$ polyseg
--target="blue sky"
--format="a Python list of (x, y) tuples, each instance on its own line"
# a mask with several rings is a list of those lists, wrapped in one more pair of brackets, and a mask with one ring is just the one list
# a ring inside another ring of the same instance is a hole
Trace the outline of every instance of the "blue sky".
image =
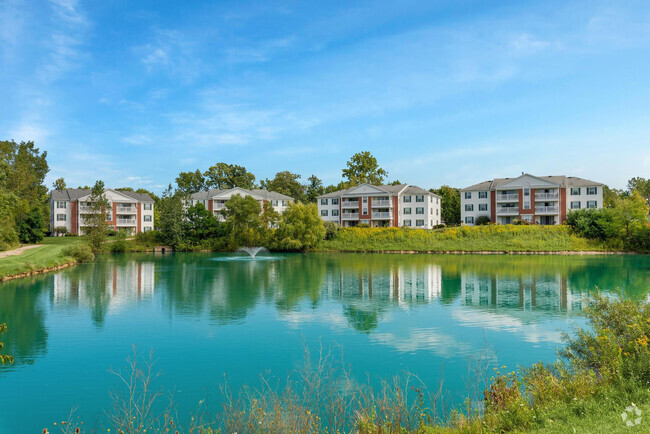
[(261, 180), (286, 169), (306, 177), (316, 173), (326, 184), (340, 182), (342, 168), (353, 153), (364, 150), (374, 153), (390, 178), (428, 188), (447, 184), (461, 187), (495, 177), (514, 176), (523, 171), (540, 175), (565, 174), (590, 178), (621, 189), (631, 176), (650, 176), (650, 3), (646, 1), (346, 1), (292, 2), (256, 1), (1, 0), (0, 7), (0, 139), (33, 140), (48, 153), (51, 170), (47, 182), (63, 176), (71, 187), (101, 179), (113, 187), (126, 185), (159, 191), (181, 171), (204, 169), (219, 161), (244, 165)]

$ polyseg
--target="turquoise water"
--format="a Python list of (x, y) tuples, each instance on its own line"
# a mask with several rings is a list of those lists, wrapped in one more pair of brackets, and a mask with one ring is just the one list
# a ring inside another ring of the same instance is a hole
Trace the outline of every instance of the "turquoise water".
[(555, 361), (555, 348), (561, 344), (560, 331), (568, 329), (572, 323), (583, 324), (580, 314), (585, 298), (596, 286), (607, 291), (619, 286), (626, 297), (647, 299), (650, 286), (650, 256), (469, 256), (334, 254), (268, 255), (260, 261), (234, 260), (226, 254), (157, 254), (102, 256), (98, 261), (53, 273), (0, 284), (0, 318), (10, 329), (3, 337), (6, 353), (15, 355), (15, 365), (0, 367), (0, 390), (3, 396), (0, 412), (0, 432), (37, 432), (67, 418), (72, 408), (88, 428), (105, 424), (104, 410), (110, 408), (109, 392), (118, 388), (118, 380), (108, 370), (124, 368), (134, 345), (141, 354), (152, 350), (163, 375), (157, 380), (160, 387), (173, 391), (181, 419), (196, 410), (200, 399), (214, 399), (225, 377), (235, 390), (243, 384), (255, 385), (261, 373), (281, 378), (303, 365), (305, 348), (316, 350), (321, 346), (339, 351), (356, 379), (373, 383), (407, 371), (418, 375), (426, 384), (436, 385), (444, 375), (444, 386), (453, 403), (466, 397), (468, 360), (484, 354), (493, 364), (513, 368), (540, 360)]

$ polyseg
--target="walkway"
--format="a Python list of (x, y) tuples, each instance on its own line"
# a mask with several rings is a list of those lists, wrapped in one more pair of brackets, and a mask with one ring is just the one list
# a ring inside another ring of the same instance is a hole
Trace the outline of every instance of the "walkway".
[(40, 247), (43, 245), (39, 245), (38, 244), (34, 245), (29, 245), (23, 246), (19, 248), (7, 251), (1, 252), (0, 253), (0, 259), (5, 257), (19, 255), (26, 251), (27, 250), (34, 248)]

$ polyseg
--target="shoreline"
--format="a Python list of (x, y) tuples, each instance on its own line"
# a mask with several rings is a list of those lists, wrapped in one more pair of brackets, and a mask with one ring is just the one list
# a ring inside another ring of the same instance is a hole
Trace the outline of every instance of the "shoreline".
[(574, 256), (583, 255), (587, 256), (600, 255), (643, 255), (648, 253), (635, 252), (631, 251), (438, 251), (432, 250), (428, 251), (408, 250), (371, 250), (367, 251), (351, 250), (321, 250), (313, 253), (372, 253), (395, 254), (429, 254), (452, 255), (545, 255)]
[(76, 265), (77, 265), (81, 262), (75, 261), (70, 262), (66, 263), (60, 265), (38, 269), (33, 270), (21, 273), (0, 277), (0, 283), (12, 280), (51, 272), (56, 271)]

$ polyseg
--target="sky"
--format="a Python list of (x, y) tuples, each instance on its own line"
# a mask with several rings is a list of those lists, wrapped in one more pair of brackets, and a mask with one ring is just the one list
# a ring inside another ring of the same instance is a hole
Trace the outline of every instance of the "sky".
[(320, 1), (0, 0), (0, 140), (32, 141), (49, 155), (48, 187), (57, 177), (64, 177), (69, 187), (88, 185), (101, 178), (109, 188), (128, 186), (160, 192), (182, 171), (205, 170), (217, 161), (242, 165), (262, 180), (284, 170), (300, 174), (304, 183), (312, 173), (328, 184), (339, 183), (344, 165), (355, 152), (370, 151), (388, 172), (388, 179), (429, 188), (445, 184), (462, 188), (494, 177), (514, 177), (520, 174), (580, 176), (623, 189), (631, 176), (650, 177), (650, 1), (383, 1)]

